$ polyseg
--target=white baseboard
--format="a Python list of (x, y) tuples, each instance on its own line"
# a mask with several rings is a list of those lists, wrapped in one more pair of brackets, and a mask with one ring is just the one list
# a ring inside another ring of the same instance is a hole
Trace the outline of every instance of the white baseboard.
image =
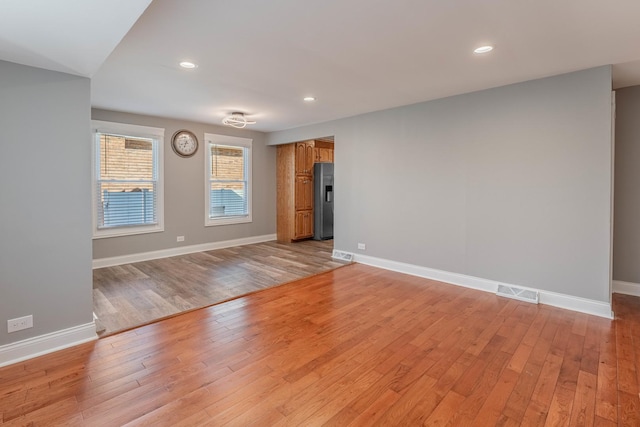
[(451, 284), (488, 292), (493, 293), (497, 291), (498, 285), (515, 286), (539, 292), (540, 298), (540, 303), (570, 310), (612, 319), (613, 315), (610, 304), (603, 302), (532, 288), (511, 284), (455, 273), (394, 261), (363, 255), (355, 254), (355, 262), (425, 278), (445, 282)]
[(178, 247), (154, 251), (105, 258), (93, 259), (93, 269), (120, 265), (151, 260), (164, 258), (193, 253), (213, 250), (271, 241), (276, 239), (276, 234), (270, 234), (268, 235), (256, 236), (231, 240)]
[(95, 323), (91, 322), (86, 324), (76, 326), (47, 334), (0, 346), (0, 367), (9, 365), (80, 344), (92, 341), (97, 339)]
[(627, 295), (636, 296), (640, 296), (640, 283), (627, 282), (623, 281), (613, 280), (612, 282), (613, 288), (613, 292)]

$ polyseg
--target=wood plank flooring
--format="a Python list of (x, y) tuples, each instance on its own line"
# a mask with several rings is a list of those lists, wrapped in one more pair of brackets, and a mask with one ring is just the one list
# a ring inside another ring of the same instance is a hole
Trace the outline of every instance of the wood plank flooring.
[(0, 369), (0, 425), (173, 426), (283, 426), (287, 425), (364, 426), (392, 425), (403, 426), (640, 426), (640, 298), (614, 295), (615, 321), (541, 305), (532, 305), (487, 293), (355, 264), (243, 297)]
[(103, 336), (142, 325), (183, 312), (212, 305), (242, 295), (336, 268), (346, 264), (332, 259), (333, 240), (318, 241), (308, 240), (290, 244), (282, 244), (275, 241), (203, 252), (94, 270), (93, 279), (94, 311), (98, 317), (99, 334)]

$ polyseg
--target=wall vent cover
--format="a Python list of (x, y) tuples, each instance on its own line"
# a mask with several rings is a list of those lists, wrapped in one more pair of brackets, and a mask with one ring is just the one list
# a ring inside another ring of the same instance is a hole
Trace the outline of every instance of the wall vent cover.
[(332, 258), (339, 260), (350, 262), (354, 261), (353, 260), (353, 253), (346, 252), (333, 249)]
[(527, 302), (538, 304), (539, 302), (539, 292), (537, 291), (515, 287), (513, 286), (499, 285), (496, 294), (500, 296), (511, 298)]

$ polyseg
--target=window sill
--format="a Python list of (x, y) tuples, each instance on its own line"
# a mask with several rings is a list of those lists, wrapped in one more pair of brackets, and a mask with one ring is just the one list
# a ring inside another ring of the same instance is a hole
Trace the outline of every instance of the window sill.
[(218, 219), (213, 219), (207, 218), (205, 221), (205, 227), (213, 226), (230, 225), (234, 224), (251, 223), (252, 219), (250, 215), (249, 216), (227, 217), (222, 218)]
[(94, 230), (93, 239), (97, 239), (135, 235), (151, 233), (162, 232), (164, 231), (164, 227), (161, 225), (155, 225), (151, 226), (122, 227), (114, 228), (110, 228), (106, 229)]

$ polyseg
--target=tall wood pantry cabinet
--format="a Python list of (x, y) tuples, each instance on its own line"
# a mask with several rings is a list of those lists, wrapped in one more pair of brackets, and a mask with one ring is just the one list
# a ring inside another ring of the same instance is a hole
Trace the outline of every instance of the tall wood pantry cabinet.
[(333, 142), (309, 140), (290, 144), (281, 145), (277, 147), (277, 239), (281, 242), (289, 242), (313, 237), (314, 232), (313, 227), (313, 164), (319, 162), (333, 162)]

